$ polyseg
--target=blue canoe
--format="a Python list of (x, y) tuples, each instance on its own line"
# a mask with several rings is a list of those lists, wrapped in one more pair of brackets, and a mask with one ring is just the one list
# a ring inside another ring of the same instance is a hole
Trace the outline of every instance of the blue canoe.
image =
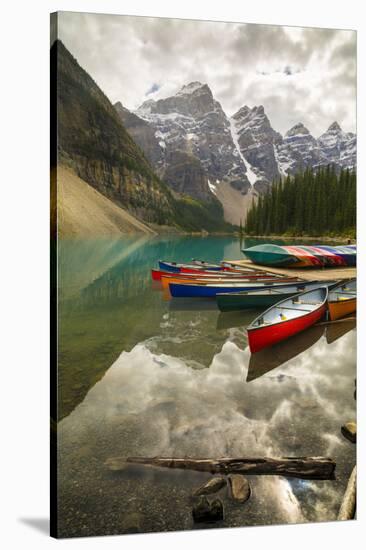
[(237, 292), (255, 290), (259, 291), (271, 288), (280, 288), (293, 287), (295, 282), (280, 283), (278, 282), (264, 283), (230, 283), (217, 285), (208, 283), (209, 284), (191, 284), (169, 283), (169, 290), (172, 297), (214, 297), (219, 293)]

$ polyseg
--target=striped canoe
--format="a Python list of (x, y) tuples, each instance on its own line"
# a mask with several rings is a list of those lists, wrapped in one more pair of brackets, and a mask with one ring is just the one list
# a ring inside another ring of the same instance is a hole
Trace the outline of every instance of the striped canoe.
[(246, 257), (256, 264), (270, 266), (278, 266), (294, 268), (303, 267), (326, 267), (355, 266), (357, 254), (355, 245), (334, 246), (320, 245), (309, 246), (295, 245), (290, 246), (270, 244), (265, 244), (247, 248), (242, 250)]

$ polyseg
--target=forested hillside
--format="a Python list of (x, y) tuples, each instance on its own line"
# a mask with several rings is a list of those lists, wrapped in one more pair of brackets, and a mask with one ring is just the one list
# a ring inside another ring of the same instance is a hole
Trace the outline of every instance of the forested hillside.
[(264, 195), (259, 197), (248, 213), (244, 229), (245, 233), (253, 235), (315, 235), (340, 235), (355, 236), (356, 230), (356, 173), (348, 170), (341, 170), (338, 174), (333, 167), (329, 166), (315, 172), (308, 170), (293, 177), (288, 176), (284, 181), (275, 182), (268, 192)]

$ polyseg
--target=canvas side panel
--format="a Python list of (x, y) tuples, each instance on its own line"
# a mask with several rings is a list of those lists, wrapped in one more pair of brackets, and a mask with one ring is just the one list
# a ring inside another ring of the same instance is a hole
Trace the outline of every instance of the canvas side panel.
[(50, 294), (50, 409), (50, 535), (57, 538), (57, 421), (58, 417), (57, 410), (57, 387), (58, 383), (57, 376), (57, 46), (58, 14), (53, 12), (50, 16), (50, 139)]

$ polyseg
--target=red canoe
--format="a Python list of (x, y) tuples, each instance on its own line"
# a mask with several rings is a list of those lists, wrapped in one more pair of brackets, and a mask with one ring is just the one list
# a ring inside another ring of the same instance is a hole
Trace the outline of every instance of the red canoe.
[(151, 271), (152, 279), (156, 281), (160, 281), (163, 276), (180, 276), (182, 275), (187, 277), (192, 276), (199, 275), (203, 274), (209, 276), (216, 274), (216, 276), (223, 274), (226, 274), (226, 272), (220, 271), (207, 271), (194, 268), (192, 269), (185, 268), (183, 273), (182, 268), (176, 272), (172, 272), (161, 270), (152, 269)]
[(250, 352), (254, 353), (284, 340), (306, 329), (314, 324), (324, 316), (327, 306), (328, 289), (325, 286), (320, 288), (299, 294), (281, 301), (267, 310), (254, 320), (247, 328)]
[(201, 273), (199, 272), (208, 273), (235, 273), (252, 272), (256, 272), (259, 270), (246, 270), (245, 268), (241, 269), (239, 268), (237, 269), (233, 267), (227, 267), (223, 266), (220, 270), (216, 271), (210, 270), (206, 270), (197, 266), (197, 268), (181, 267), (180, 268), (180, 273)]
[(186, 268), (177, 273), (167, 272), (160, 270), (152, 269), (151, 273), (153, 281), (160, 281), (163, 276), (180, 277), (188, 279), (193, 278), (224, 278), (222, 277), (231, 278), (246, 278), (250, 279), (261, 278), (265, 278), (272, 279), (277, 278), (282, 279), (282, 277), (267, 273), (264, 271), (246, 271), (242, 270), (224, 271), (215, 271), (217, 272), (195, 269), (189, 270)]

